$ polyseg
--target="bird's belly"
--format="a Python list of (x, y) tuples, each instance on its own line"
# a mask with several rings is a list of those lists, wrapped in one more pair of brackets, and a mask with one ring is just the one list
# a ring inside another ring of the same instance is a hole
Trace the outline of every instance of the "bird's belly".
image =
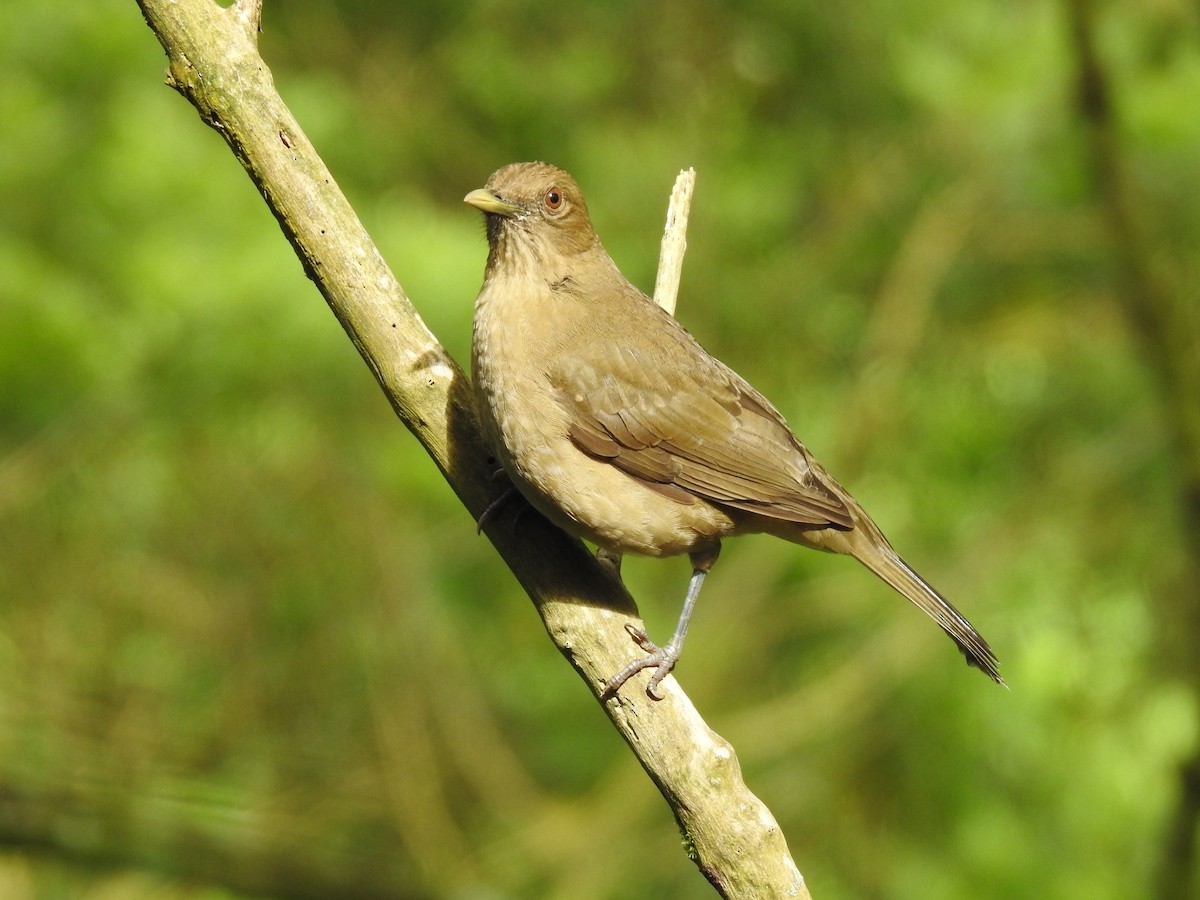
[(535, 375), (519, 378), (492, 359), (482, 365), (476, 357), (475, 383), (483, 423), (503, 467), (522, 495), (545, 516), (567, 532), (612, 550), (655, 556), (683, 554), (735, 533), (735, 522), (721, 510), (697, 498), (689, 503), (668, 498), (609, 464), (587, 456), (568, 438), (568, 412), (552, 395), (549, 383)]
[(734, 524), (723, 512), (698, 499), (686, 504), (660, 495), (620, 470), (584, 455), (569, 440), (553, 445), (523, 447), (519, 444), (508, 452), (512, 461), (506, 467), (519, 490), (542, 514), (567, 532), (612, 550), (652, 556), (669, 556), (690, 552), (734, 533)]

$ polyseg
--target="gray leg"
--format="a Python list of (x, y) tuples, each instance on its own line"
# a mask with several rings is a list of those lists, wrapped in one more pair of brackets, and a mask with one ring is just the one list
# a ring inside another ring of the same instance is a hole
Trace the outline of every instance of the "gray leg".
[(660, 648), (651, 641), (643, 628), (627, 624), (625, 628), (633, 639), (648, 655), (632, 662), (615, 675), (607, 682), (602, 697), (614, 696), (631, 677), (644, 669), (654, 667), (656, 671), (649, 680), (646, 691), (650, 698), (656, 700), (665, 699), (658, 691), (658, 686), (672, 670), (679, 659), (690, 620), (704, 580), (711, 562), (704, 569), (696, 568), (692, 574), (681, 614), (672, 637), (666, 645)]

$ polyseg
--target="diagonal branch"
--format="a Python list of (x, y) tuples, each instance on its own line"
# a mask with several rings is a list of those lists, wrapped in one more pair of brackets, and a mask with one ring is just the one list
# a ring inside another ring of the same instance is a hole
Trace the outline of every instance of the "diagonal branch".
[[(169, 61), (168, 83), (195, 106), (203, 120), (222, 135), (262, 194), (303, 265), (379, 383), (403, 424), (418, 438), (473, 517), (478, 518), (498, 494), (463, 373), (423, 323), (301, 129), (280, 98), (256, 47), (262, 0), (241, 0), (225, 10), (211, 0), (138, 0), (145, 19), (166, 50)], [(769, 810), (745, 787), (733, 748), (708, 728), (672, 677), (662, 684), (668, 699), (658, 704), (634, 690), (602, 704), (606, 713), (672, 807), (695, 863), (723, 897), (810, 896)], [(580, 543), (530, 513), (515, 531), (509, 517), (498, 517), (484, 527), (488, 537), (529, 594), (557, 646), (598, 698), (607, 678), (636, 654), (623, 625), (638, 614), (634, 603), (610, 569), (597, 563)]]

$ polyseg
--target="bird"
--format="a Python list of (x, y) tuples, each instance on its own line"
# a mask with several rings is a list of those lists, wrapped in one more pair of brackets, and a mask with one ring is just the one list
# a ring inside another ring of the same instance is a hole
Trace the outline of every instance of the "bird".
[(702, 585), (717, 560), (724, 538), (763, 532), (813, 549), (851, 556), (927, 614), (952, 638), (969, 663), (1003, 686), (995, 653), (967, 619), (899, 556), (863, 507), (829, 474), (793, 432), (775, 406), (738, 374), (708, 353), (678, 321), (625, 278), (599, 240), (580, 187), (568, 172), (542, 161), (505, 165), (463, 200), (484, 214), (489, 251), (472, 323), (472, 388), (484, 436), (512, 486), (540, 513), (567, 533), (595, 544), (602, 559), (619, 561), (624, 552), (659, 558), (687, 554), (693, 569), (676, 629), (665, 645), (655, 645), (640, 625), (625, 628), (644, 653), (608, 679), (600, 695), (613, 698), (636, 673), (654, 668), (645, 689), (650, 699), (662, 700), (661, 684), (678, 662)]

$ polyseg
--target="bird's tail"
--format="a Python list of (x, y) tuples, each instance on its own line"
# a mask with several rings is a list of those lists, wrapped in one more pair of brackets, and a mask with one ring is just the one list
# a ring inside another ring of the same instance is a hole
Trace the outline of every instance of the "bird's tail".
[(855, 557), (884, 581), (926, 613), (954, 640), (969, 664), (981, 670), (998, 684), (1005, 684), (998, 670), (999, 662), (988, 644), (965, 617), (914, 570), (884, 541), (882, 545), (873, 541), (872, 552), (854, 553)]

